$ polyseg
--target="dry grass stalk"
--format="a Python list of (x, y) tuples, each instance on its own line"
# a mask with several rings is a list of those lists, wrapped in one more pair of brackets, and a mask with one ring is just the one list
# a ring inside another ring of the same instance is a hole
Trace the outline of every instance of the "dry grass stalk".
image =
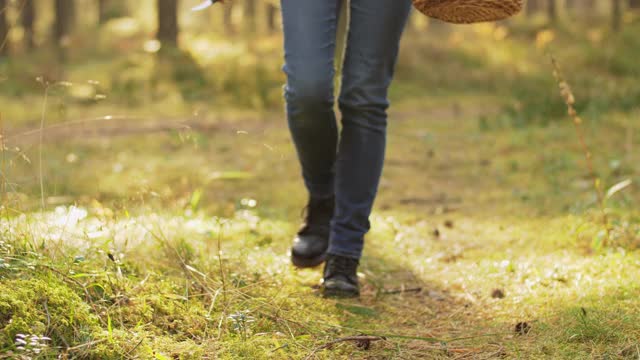
[[(6, 204), (6, 194), (5, 171), (6, 173), (5, 166), (5, 150), (4, 137), (2, 116), (0, 112), (0, 176), (0, 204)], [(2, 210), (1, 206), (0, 210)]]
[(593, 182), (597, 197), (602, 217), (602, 221), (605, 232), (605, 238), (603, 241), (603, 246), (607, 246), (610, 241), (610, 229), (608, 216), (605, 207), (605, 198), (601, 180), (595, 170), (592, 153), (589, 148), (586, 142), (584, 132), (582, 125), (583, 121), (575, 109), (575, 97), (569, 84), (563, 77), (558, 63), (555, 57), (551, 56), (551, 60), (553, 68), (553, 74), (558, 84), (561, 95), (568, 109), (568, 114), (572, 121), (583, 152), (585, 157), (587, 167)]

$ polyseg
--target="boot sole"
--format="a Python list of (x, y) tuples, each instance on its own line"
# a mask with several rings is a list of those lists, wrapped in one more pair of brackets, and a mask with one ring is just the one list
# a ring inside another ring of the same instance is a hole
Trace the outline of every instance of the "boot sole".
[(326, 253), (321, 255), (313, 258), (308, 258), (297, 256), (293, 254), (291, 256), (291, 260), (293, 265), (298, 268), (313, 268), (318, 266), (322, 264), (326, 259)]
[(360, 295), (359, 291), (348, 291), (336, 289), (323, 288), (322, 293), (323, 297), (328, 298), (358, 298)]

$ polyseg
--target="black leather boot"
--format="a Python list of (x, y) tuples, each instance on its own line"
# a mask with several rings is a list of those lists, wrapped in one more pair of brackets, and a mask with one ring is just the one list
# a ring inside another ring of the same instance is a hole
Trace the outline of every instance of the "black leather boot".
[(291, 251), (291, 256), (292, 262), (296, 267), (303, 268), (315, 267), (325, 261), (326, 253), (329, 244), (330, 222), (333, 215), (335, 203), (335, 198), (331, 197), (323, 199), (310, 198), (306, 208), (306, 214), (305, 219), (294, 241)]
[(360, 295), (357, 274), (357, 268), (359, 264), (358, 260), (352, 258), (329, 254), (325, 264), (323, 285), (322, 289), (324, 297), (336, 297), (340, 298), (357, 297)]

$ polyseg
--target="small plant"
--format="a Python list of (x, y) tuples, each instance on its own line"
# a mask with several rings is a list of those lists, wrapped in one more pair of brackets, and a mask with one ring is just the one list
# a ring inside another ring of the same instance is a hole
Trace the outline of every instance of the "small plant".
[(0, 240), (0, 254), (5, 255), (11, 253), (12, 246), (8, 242), (4, 240)]
[(583, 127), (582, 129), (583, 120), (578, 114), (575, 108), (575, 97), (571, 88), (567, 81), (563, 77), (556, 59), (551, 55), (551, 60), (553, 68), (553, 74), (558, 84), (560, 92), (568, 111), (568, 114), (573, 123), (583, 152), (585, 157), (587, 168), (595, 189), (600, 210), (604, 234), (604, 238), (599, 241), (598, 247), (603, 246), (608, 246), (611, 242), (611, 228), (609, 218), (606, 209), (606, 201), (616, 193), (631, 185), (631, 180), (625, 180), (609, 188), (605, 195), (602, 182), (596, 170), (592, 160), (593, 156), (586, 142)]
[(240, 334), (243, 341), (247, 340), (250, 334), (249, 324), (255, 322), (255, 318), (249, 315), (249, 311), (245, 310), (229, 315), (228, 318), (232, 323), (232, 329), (235, 333)]
[(11, 268), (8, 258), (12, 251), (12, 246), (7, 242), (3, 240), (0, 240), (0, 278), (2, 278), (2, 270)]
[(48, 346), (48, 341), (52, 340), (48, 337), (44, 336), (33, 335), (17, 334), (15, 341), (16, 350), (23, 355), (23, 358), (30, 359), (34, 356), (38, 356), (44, 352)]
[(595, 342), (606, 343), (616, 341), (620, 335), (616, 330), (615, 326), (611, 325), (610, 320), (606, 315), (592, 310), (587, 310), (584, 306), (576, 309), (572, 309), (569, 313), (570, 318), (572, 318), (572, 323), (566, 327), (565, 331), (569, 341), (580, 342)]

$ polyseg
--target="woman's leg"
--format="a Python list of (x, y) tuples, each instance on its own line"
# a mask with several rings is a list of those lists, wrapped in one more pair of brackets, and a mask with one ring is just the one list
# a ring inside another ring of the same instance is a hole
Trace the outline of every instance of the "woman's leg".
[(370, 228), (369, 217), (376, 194), (384, 160), (388, 102), (387, 91), (392, 79), (401, 36), (411, 8), (411, 0), (351, 0), (351, 9), (350, 23), (339, 104), (342, 114), (342, 130), (336, 164), (336, 212), (332, 221), (330, 242), (328, 253), (357, 259), (361, 256), (364, 235)]
[(339, 9), (339, 0), (281, 0), (285, 42), (285, 63), (284, 70), (287, 75), (287, 83), (285, 88), (288, 122), (302, 168), (303, 177), (310, 196), (306, 209), (306, 218), (295, 238), (291, 250), (291, 260), (296, 267), (315, 267), (324, 261), (329, 242), (330, 230), (330, 222), (334, 212), (334, 174), (338, 137), (336, 118), (333, 110), (334, 100), (334, 58), (337, 20)]
[(288, 123), (297, 151), (305, 184), (311, 196), (317, 198), (334, 197), (334, 170), (338, 137), (335, 114), (333, 110), (334, 98), (334, 58), (337, 20), (339, 9), (339, 0), (281, 0), (285, 45), (285, 65), (283, 69), (287, 76), (287, 83), (285, 87), (285, 94)]

